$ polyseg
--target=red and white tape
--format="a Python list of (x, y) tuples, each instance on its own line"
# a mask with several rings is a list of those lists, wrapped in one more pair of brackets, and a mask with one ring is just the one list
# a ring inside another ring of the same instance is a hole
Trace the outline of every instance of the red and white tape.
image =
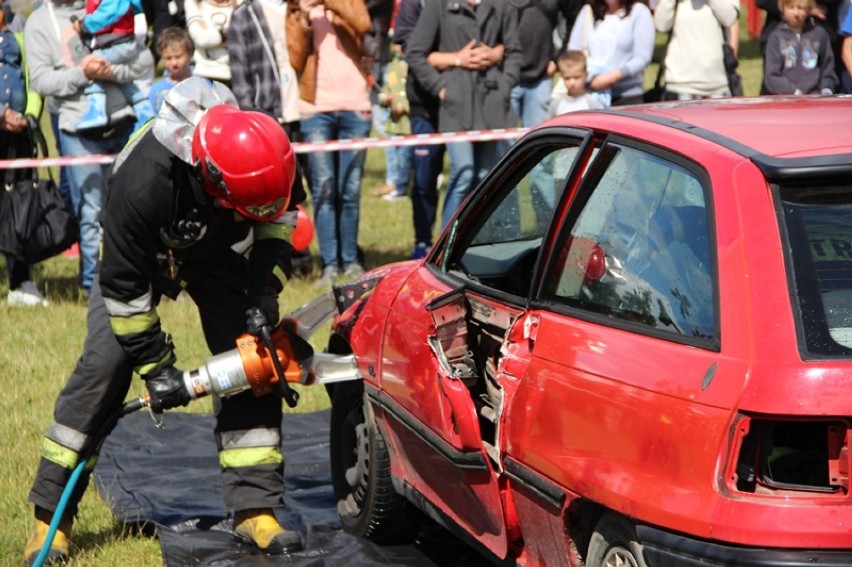
[[(527, 128), (498, 129), (409, 135), (372, 138), (361, 138), (320, 142), (304, 142), (292, 144), (296, 153), (307, 153), (354, 150), (383, 147), (396, 147), (427, 145), (436, 145), (470, 141), (475, 142), (511, 139), (519, 138), (530, 129)], [(20, 169), (42, 167), (56, 167), (76, 165), (107, 165), (114, 161), (115, 155), (98, 154), (89, 156), (42, 158), (28, 158), (0, 160), (0, 169)]]

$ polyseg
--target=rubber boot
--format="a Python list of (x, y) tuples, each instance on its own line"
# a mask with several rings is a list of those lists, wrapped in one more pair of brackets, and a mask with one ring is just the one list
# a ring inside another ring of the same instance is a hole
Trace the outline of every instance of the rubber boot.
[(142, 90), (137, 87), (134, 83), (127, 83), (120, 86), (126, 98), (132, 105), (136, 118), (133, 131), (137, 130), (149, 120), (155, 116), (154, 108), (149, 99)]
[[(35, 511), (36, 522), (35, 527), (28, 540), (24, 552), (25, 565), (30, 566), (34, 565), (47, 538), (52, 517), (52, 512), (36, 506)], [(72, 521), (69, 517), (61, 521), (47, 554), (42, 565), (46, 566), (53, 565), (65, 565), (69, 558), (69, 540), (72, 527)]]
[(77, 130), (83, 130), (106, 127), (108, 123), (108, 118), (106, 112), (106, 96), (105, 92), (95, 92), (87, 94), (88, 107), (86, 112), (81, 120), (77, 125)]
[(264, 508), (240, 511), (236, 515), (234, 522), (234, 531), (240, 538), (251, 541), (262, 551), (273, 554), (296, 552), (302, 549), (301, 539), (297, 533), (283, 529), (273, 514), (272, 509)]

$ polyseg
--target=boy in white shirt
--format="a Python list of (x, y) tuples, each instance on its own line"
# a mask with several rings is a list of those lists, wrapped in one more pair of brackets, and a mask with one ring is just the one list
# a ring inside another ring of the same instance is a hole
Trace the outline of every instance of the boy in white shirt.
[(564, 84), (563, 94), (558, 94), (551, 99), (550, 106), (550, 117), (568, 112), (603, 108), (595, 97), (585, 91), (588, 74), (585, 55), (580, 51), (563, 51), (557, 59), (557, 68)]

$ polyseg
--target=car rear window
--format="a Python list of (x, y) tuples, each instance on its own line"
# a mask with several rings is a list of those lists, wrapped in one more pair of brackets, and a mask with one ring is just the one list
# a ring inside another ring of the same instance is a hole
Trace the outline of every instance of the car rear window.
[(806, 355), (849, 357), (852, 353), (852, 186), (817, 188), (782, 188), (781, 196), (794, 284), (794, 292), (800, 318), (800, 339)]

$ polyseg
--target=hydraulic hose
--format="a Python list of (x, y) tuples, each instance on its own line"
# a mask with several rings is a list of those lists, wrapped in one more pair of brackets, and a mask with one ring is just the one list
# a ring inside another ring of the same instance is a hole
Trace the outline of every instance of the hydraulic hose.
[(93, 439), (80, 455), (80, 460), (73, 470), (64, 488), (59, 501), (51, 519), (45, 541), (32, 567), (42, 567), (47, 557), (68, 503), (81, 476), (91, 456), (99, 445), (103, 438), (115, 425), (121, 417), (145, 406), (144, 398), (139, 398), (125, 404), (104, 422)]
[(79, 479), (88, 462), (88, 459), (81, 459), (73, 471), (67, 482), (51, 520), (45, 541), (40, 551), (33, 564), (33, 567), (41, 567), (49, 552), (68, 502)]

